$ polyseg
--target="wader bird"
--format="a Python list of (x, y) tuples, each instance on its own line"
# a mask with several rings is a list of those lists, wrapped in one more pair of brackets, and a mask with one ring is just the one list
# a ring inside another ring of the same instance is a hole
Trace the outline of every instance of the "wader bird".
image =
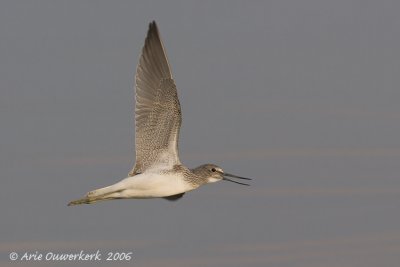
[(252, 179), (238, 176), (224, 172), (221, 168), (213, 164), (204, 164), (194, 169), (190, 169), (181, 164), (178, 154), (178, 141), (181, 124), (181, 110), (176, 87), (159, 33), (155, 21), (150, 24), (135, 76), (136, 90), (135, 122), (136, 130), (135, 142), (136, 146), (136, 162), (128, 177), (113, 185), (91, 191), (83, 198), (71, 202), (67, 205), (89, 204), (104, 200), (127, 199), (162, 198), (169, 200), (176, 200), (182, 197), (185, 193), (195, 189), (202, 185), (223, 180), (243, 185), (249, 185), (226, 177), (248, 180)]

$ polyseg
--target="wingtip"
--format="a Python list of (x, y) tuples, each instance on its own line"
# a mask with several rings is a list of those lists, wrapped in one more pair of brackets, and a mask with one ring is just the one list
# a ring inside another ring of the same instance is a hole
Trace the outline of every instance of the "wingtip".
[(148, 29), (146, 38), (145, 43), (148, 42), (153, 39), (160, 39), (159, 34), (158, 28), (156, 23), (155, 20), (154, 20), (149, 23), (149, 27)]
[(158, 27), (157, 28), (157, 24), (155, 20), (152, 20), (149, 24), (149, 31), (153, 31), (153, 30), (157, 31)]

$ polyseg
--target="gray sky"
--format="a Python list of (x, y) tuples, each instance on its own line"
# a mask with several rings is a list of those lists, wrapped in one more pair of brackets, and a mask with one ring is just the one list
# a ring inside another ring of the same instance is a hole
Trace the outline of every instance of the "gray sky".
[[(397, 266), (400, 261), (400, 104), (400, 1), (335, 1), (271, 1), (0, 1), (0, 120), (1, 124), (0, 153), (1, 182), (0, 193), (0, 266), (38, 266), (44, 262), (9, 262), (9, 252), (75, 252), (81, 249), (88, 251), (133, 251), (134, 259), (129, 262), (115, 262), (114, 266), (291, 266), (295, 267), (346, 266)], [(67, 203), (90, 190), (111, 184), (125, 177), (133, 165), (133, 76), (149, 22), (154, 18), (158, 23), (177, 84), (183, 112), (180, 148), (182, 162), (192, 167), (208, 162), (217, 163), (229, 172), (254, 178), (251, 188), (223, 182), (202, 187), (174, 203), (161, 200), (136, 200), (114, 201), (69, 208)], [(56, 266), (93, 266), (94, 263), (72, 262)], [(97, 266), (109, 266), (109, 262), (103, 261)]]

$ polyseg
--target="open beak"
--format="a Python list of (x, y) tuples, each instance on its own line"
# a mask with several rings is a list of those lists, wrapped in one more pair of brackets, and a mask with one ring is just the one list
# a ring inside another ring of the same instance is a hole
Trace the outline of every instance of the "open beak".
[[(231, 174), (227, 173), (223, 172), (225, 173), (222, 173), (223, 177), (223, 180), (229, 181), (235, 183), (242, 185), (250, 186), (248, 185), (250, 184), (244, 183), (243, 183), (227, 178), (228, 177), (236, 178), (237, 179), (247, 180), (251, 180), (253, 179), (238, 176)], [(225, 177), (226, 175), (227, 177)]]

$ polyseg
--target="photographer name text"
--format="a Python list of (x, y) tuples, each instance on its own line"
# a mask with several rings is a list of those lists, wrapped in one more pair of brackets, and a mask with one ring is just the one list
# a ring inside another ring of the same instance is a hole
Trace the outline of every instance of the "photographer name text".
[(8, 255), (11, 261), (100, 261), (104, 260), (109, 261), (130, 261), (133, 257), (133, 252), (106, 252), (104, 253), (99, 250), (93, 251), (89, 251), (80, 250), (80, 251), (69, 253), (71, 252), (66, 253), (54, 252), (50, 251), (44, 253), (36, 251), (32, 252), (21, 252), (23, 253), (12, 252)]

